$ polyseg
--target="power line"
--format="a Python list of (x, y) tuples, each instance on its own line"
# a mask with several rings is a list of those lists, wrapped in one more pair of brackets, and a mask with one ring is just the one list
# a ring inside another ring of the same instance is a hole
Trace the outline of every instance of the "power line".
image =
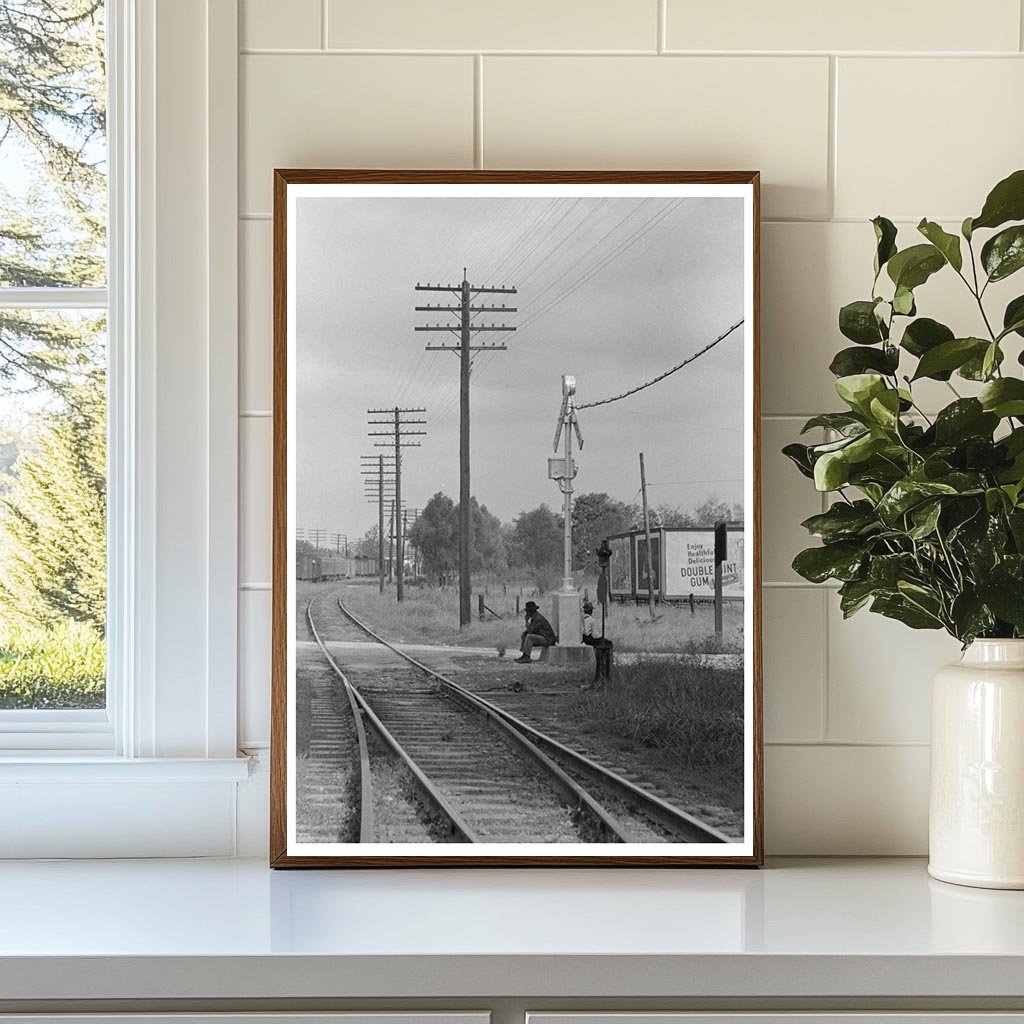
[(654, 378), (620, 394), (604, 399), (578, 405), (579, 409), (592, 408), (612, 403), (633, 395), (663, 380), (693, 362), (713, 348), (730, 335), (744, 323), (744, 319), (742, 318), (707, 345), (668, 370)]

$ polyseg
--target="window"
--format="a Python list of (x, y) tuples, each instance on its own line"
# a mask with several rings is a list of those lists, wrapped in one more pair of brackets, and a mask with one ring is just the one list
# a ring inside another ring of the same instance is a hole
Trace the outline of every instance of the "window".
[(107, 68), (104, 0), (4, 0), (0, 5), (0, 278), (0, 719), (39, 722), (40, 713), (100, 725), (106, 723), (107, 459)]

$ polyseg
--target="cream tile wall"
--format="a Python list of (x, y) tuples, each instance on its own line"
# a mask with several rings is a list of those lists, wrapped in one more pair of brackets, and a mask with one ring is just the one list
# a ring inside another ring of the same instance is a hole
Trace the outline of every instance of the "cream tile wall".
[[(798, 521), (822, 508), (821, 501), (787, 465), (777, 449), (798, 435), (803, 416), (833, 406), (828, 361), (840, 343), (834, 325), (838, 306), (868, 293), (871, 271), (871, 215), (885, 212), (908, 234), (922, 215), (955, 223), (974, 212), (989, 184), (1024, 163), (1024, 79), (1020, 0), (977, 0), (973, 3), (867, 0), (847, 6), (810, 1), (694, 0), (453, 0), (432, 4), (407, 0), (240, 0), (241, 372), (240, 730), (244, 747), (266, 747), (269, 698), (270, 398), (270, 175), (275, 166), (758, 168), (763, 174), (762, 322), (766, 815), (769, 853), (923, 853), (927, 847), (928, 681), (936, 666), (956, 656), (957, 644), (935, 633), (912, 632), (875, 616), (842, 621), (833, 590), (804, 585), (788, 565), (804, 539)], [(972, 326), (971, 306), (948, 279), (936, 278), (918, 292), (922, 313)], [(926, 397), (931, 408), (945, 401), (939, 388)]]

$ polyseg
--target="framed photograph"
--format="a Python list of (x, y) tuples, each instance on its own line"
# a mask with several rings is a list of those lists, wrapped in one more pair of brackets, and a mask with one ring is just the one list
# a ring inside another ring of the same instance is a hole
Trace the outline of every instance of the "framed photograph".
[(275, 867), (761, 865), (762, 782), (758, 351), (758, 172), (570, 172), (290, 170), (274, 172), (274, 408), (271, 864)]

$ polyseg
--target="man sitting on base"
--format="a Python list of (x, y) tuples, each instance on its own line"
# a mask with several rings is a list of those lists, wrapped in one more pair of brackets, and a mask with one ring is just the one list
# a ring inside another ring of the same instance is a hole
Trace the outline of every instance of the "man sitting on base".
[(554, 645), (557, 639), (553, 629), (547, 619), (539, 612), (538, 605), (532, 601), (527, 601), (525, 605), (526, 620), (526, 628), (521, 636), (521, 658), (515, 659), (517, 663), (531, 663), (531, 653), (534, 646), (547, 647)]

